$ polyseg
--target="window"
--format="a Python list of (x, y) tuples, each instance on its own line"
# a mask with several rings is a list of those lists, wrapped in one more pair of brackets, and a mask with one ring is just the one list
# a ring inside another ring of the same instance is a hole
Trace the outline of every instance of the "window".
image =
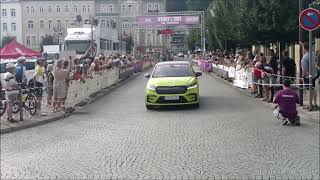
[(106, 5), (101, 5), (101, 12), (106, 12), (107, 10), (107, 9)]
[(68, 20), (66, 20), (66, 28), (69, 28), (70, 26), (70, 21)]
[(52, 11), (52, 7), (50, 6), (48, 6), (48, 12), (51, 13)]
[(125, 12), (126, 10), (126, 5), (122, 5), (122, 12)]
[(131, 12), (132, 10), (132, 5), (128, 5), (128, 11)]
[(40, 28), (43, 29), (44, 27), (44, 21), (42, 20), (40, 20)]
[(76, 12), (78, 11), (77, 6), (75, 4), (73, 7), (73, 11)]
[(86, 7), (87, 6), (83, 5), (83, 12), (86, 12)]
[(29, 7), (26, 7), (26, 8), (27, 13), (31, 12), (29, 11)]
[(2, 9), (2, 17), (6, 17), (7, 16), (7, 12), (6, 9)]
[(113, 5), (109, 5), (109, 10), (108, 8), (109, 13), (112, 13), (113, 11)]
[(33, 5), (31, 8), (31, 13), (34, 13), (35, 11)]
[(51, 29), (53, 25), (52, 20), (49, 20), (48, 23), (48, 28)]
[(3, 23), (3, 31), (7, 31), (8, 27), (7, 29), (7, 23)]
[(16, 10), (15, 9), (11, 9), (11, 16), (14, 17), (16, 16)]
[(87, 8), (88, 14), (90, 11), (90, 5), (88, 5)]
[(154, 5), (154, 10), (157, 11), (159, 11), (159, 5), (157, 4)]
[(69, 6), (67, 4), (65, 7), (65, 12), (69, 12)]
[(151, 42), (151, 34), (148, 34), (147, 37), (147, 43), (150, 44)]
[(28, 29), (33, 29), (34, 25), (33, 21), (29, 20), (31, 21), (28, 21)]
[(55, 7), (57, 8), (56, 9), (57, 13), (60, 13), (61, 10), (59, 5)]
[(34, 36), (32, 36), (32, 45), (36, 45), (36, 37)]
[(152, 5), (150, 3), (148, 6), (148, 11), (152, 11)]
[(57, 26), (58, 30), (61, 30), (62, 28), (62, 24), (60, 20), (57, 20)]
[(106, 27), (106, 21), (105, 20), (101, 20), (101, 27)]
[(44, 8), (42, 7), (39, 8), (40, 13), (44, 13)]
[(16, 31), (16, 23), (11, 23), (11, 29), (12, 31)]
[(27, 45), (30, 45), (30, 37), (28, 36), (27, 35), (26, 40)]
[(108, 19), (106, 22), (106, 25), (109, 29), (110, 27), (110, 21)]
[(124, 27), (129, 27), (130, 25), (129, 21), (127, 20), (123, 20), (122, 25)]

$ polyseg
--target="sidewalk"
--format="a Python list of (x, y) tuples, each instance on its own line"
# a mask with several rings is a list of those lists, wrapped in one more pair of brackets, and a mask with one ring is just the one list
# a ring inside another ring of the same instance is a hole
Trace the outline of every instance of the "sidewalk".
[[(304, 108), (306, 106), (308, 106), (309, 102), (308, 91), (304, 91), (304, 103), (304, 107), (299, 106), (298, 105), (298, 110), (299, 114), (302, 118), (304, 120), (310, 121), (315, 123), (319, 123), (320, 125), (320, 110), (316, 111), (311, 111), (311, 112), (307, 109)], [(251, 95), (249, 91), (248, 90), (239, 88), (233, 85), (232, 82), (230, 82), (220, 77), (214, 73), (213, 73), (208, 74), (216, 79), (217, 79), (242, 93), (243, 94), (253, 98), (254, 100), (254, 95)], [(262, 101), (260, 100), (262, 99), (256, 99), (256, 101), (261, 101), (262, 104), (271, 109), (274, 109), (275, 105), (272, 103), (266, 103)], [(316, 87), (319, 88), (319, 87), (320, 86)]]
[[(47, 116), (30, 116), (29, 112), (28, 112), (24, 110), (23, 115), (24, 113), (24, 121), (20, 121), (17, 123), (8, 123), (6, 114), (0, 117), (0, 134), (12, 132), (18, 130), (27, 128), (59, 120), (66, 118), (72, 115), (72, 112), (63, 112), (54, 113), (52, 112), (53, 108), (46, 106), (46, 98), (44, 98), (43, 103), (43, 108), (42, 112)], [(79, 106), (74, 107), (76, 111), (82, 108), (84, 105), (89, 104), (107, 94), (111, 91), (115, 89), (124, 84), (124, 83), (137, 76), (142, 73), (135, 73), (134, 75), (129, 77), (126, 79), (119, 79), (117, 82), (110, 86), (96, 93), (91, 95), (87, 100), (86, 102), (81, 102)], [(14, 118), (17, 120), (21, 119), (20, 118), (19, 113), (15, 115), (14, 114)]]

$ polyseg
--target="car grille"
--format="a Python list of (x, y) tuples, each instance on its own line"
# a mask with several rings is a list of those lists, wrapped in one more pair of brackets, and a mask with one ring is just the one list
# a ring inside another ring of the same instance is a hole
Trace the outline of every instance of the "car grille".
[(181, 97), (180, 95), (179, 100), (165, 100), (164, 97), (160, 97), (157, 101), (156, 103), (187, 103), (188, 102), (182, 95)]
[(182, 94), (186, 92), (187, 91), (187, 87), (185, 86), (175, 86), (169, 87), (165, 86), (161, 86), (156, 88), (156, 92), (159, 94)]

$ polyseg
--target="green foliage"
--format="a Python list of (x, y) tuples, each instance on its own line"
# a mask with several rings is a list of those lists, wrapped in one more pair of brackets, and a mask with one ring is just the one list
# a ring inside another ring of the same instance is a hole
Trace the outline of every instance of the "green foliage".
[(3, 47), (7, 44), (11, 42), (14, 38), (15, 37), (8, 36), (4, 36), (2, 39), (1, 43), (1, 47)]
[(132, 51), (132, 49), (134, 45), (133, 37), (131, 35), (123, 39), (125, 41), (126, 45), (126, 51), (127, 53), (131, 53)]
[(190, 32), (188, 37), (187, 38), (188, 48), (191, 50), (195, 50), (193, 49), (197, 48), (201, 47), (201, 33), (200, 29), (192, 29)]
[(45, 35), (45, 36), (41, 42), (40, 45), (41, 53), (43, 50), (43, 46), (48, 45), (52, 45), (56, 44), (56, 43), (53, 36), (51, 35)]
[(188, 10), (197, 11), (202, 11), (206, 10), (207, 6), (208, 8), (209, 2), (211, 0), (187, 0), (187, 2)]
[(186, 1), (188, 0), (168, 0), (167, 3), (167, 11), (170, 12), (181, 11), (185, 11), (187, 10), (187, 6)]
[[(299, 1), (285, 0), (239, 0), (235, 1), (231, 0), (213, 0), (209, 9), (206, 20), (206, 28), (208, 31), (207, 36), (209, 44), (209, 48), (221, 48), (225, 41), (230, 41), (245, 45), (253, 44), (257, 43), (262, 44), (267, 44), (273, 42), (284, 42), (289, 43), (298, 41), (298, 13)], [(196, 2), (196, 0), (190, 0), (187, 2)]]

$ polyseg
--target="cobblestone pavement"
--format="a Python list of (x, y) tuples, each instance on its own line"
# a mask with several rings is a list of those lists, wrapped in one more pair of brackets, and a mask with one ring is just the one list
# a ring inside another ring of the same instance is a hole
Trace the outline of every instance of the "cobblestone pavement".
[(147, 179), (270, 179), (319, 179), (319, 124), (302, 120), (302, 127), (281, 126), (279, 122), (272, 117), (272, 109), (267, 109), (260, 102), (241, 94), (237, 91), (207, 75), (200, 76), (201, 90), (201, 104), (199, 109), (166, 109), (150, 111), (146, 110), (144, 104), (144, 86), (146, 82), (142, 74), (138, 77), (115, 90), (103, 98), (88, 106), (67, 119), (23, 130), (1, 135), (1, 179)]

